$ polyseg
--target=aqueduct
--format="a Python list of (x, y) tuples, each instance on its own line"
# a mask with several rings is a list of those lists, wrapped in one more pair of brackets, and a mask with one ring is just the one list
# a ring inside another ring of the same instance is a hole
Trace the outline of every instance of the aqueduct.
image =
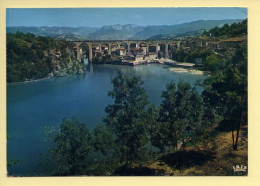
[(85, 44), (88, 46), (89, 50), (89, 62), (92, 62), (93, 56), (93, 49), (94, 45), (99, 46), (97, 47), (100, 51), (102, 50), (102, 46), (106, 45), (108, 47), (105, 49), (107, 53), (111, 55), (113, 46), (116, 46), (116, 48), (120, 48), (123, 44), (125, 47), (126, 52), (130, 52), (130, 50), (134, 48), (139, 49), (141, 48), (145, 50), (145, 54), (149, 54), (151, 49), (155, 47), (155, 51), (151, 53), (155, 53), (157, 58), (158, 58), (158, 54), (160, 50), (162, 45), (164, 46), (164, 57), (167, 58), (169, 57), (169, 44), (174, 46), (177, 50), (178, 48), (179, 50), (181, 41), (179, 40), (86, 40), (82, 41), (68, 41), (75, 44), (77, 60), (81, 58), (80, 45)]

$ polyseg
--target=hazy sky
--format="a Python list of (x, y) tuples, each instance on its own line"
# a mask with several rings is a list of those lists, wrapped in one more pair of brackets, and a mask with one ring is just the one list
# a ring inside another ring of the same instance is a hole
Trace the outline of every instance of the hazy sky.
[(78, 27), (82, 27), (86, 26), (91, 27), (100, 27), (104, 25), (125, 24), (134, 24), (146, 26), (147, 25), (170, 25), (199, 20), (210, 20), (233, 19), (243, 19), (247, 18), (247, 8), (42, 8), (38, 9), (34, 8), (27, 9), (23, 8), (9, 8), (7, 11), (7, 26), (55, 26)]

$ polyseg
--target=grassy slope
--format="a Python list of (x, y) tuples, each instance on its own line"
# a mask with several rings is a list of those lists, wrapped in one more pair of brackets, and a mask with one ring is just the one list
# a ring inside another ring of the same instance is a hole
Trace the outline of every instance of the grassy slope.
[[(247, 129), (245, 126), (241, 131), (242, 135), (240, 135), (237, 151), (233, 151), (232, 148), (231, 132), (221, 132), (216, 136), (215, 141), (211, 142), (205, 147), (200, 146), (196, 148), (188, 148), (179, 156), (175, 153), (171, 153), (166, 155), (161, 155), (151, 160), (144, 163), (131, 165), (133, 166), (125, 170), (123, 174), (128, 175), (164, 175), (187, 176), (192, 176), (201, 175), (208, 176), (243, 175), (247, 175), (247, 173), (241, 172), (233, 173), (233, 165), (248, 165), (248, 156), (247, 152), (248, 146)], [(178, 168), (178, 157), (184, 157), (183, 158), (185, 163), (180, 171)]]

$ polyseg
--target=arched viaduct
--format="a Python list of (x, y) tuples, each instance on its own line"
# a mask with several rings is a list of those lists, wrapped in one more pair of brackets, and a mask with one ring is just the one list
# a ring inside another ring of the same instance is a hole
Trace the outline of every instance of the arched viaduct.
[(140, 44), (142, 44), (146, 45), (146, 54), (149, 54), (151, 45), (154, 46), (155, 46), (155, 52), (157, 57), (160, 50), (160, 45), (164, 45), (164, 50), (165, 58), (168, 58), (169, 56), (169, 44), (174, 44), (176, 47), (177, 50), (180, 46), (181, 41), (177, 40), (86, 40), (82, 41), (68, 41), (75, 44), (76, 48), (76, 53), (77, 59), (80, 59), (81, 57), (80, 51), (80, 47), (83, 43), (87, 45), (89, 49), (89, 62), (92, 62), (93, 54), (93, 49), (94, 45), (99, 46), (100, 51), (101, 49), (101, 45), (104, 44), (108, 46), (107, 51), (111, 56), (112, 48), (112, 44), (113, 46), (117, 45), (119, 49), (121, 45), (125, 45), (127, 46), (126, 49), (127, 52), (130, 52), (131, 48), (130, 45), (135, 46), (132, 48), (141, 48)]

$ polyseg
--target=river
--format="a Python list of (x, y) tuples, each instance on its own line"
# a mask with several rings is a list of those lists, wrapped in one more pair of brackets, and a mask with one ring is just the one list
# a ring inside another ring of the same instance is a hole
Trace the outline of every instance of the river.
[[(44, 171), (43, 167), (39, 166), (40, 158), (40, 153), (47, 153), (47, 144), (43, 141), (46, 137), (44, 133), (45, 127), (58, 126), (61, 122), (63, 118), (70, 118), (75, 115), (81, 122), (86, 122), (89, 129), (93, 129), (97, 123), (102, 123), (102, 119), (105, 115), (105, 107), (114, 101), (107, 96), (108, 91), (112, 89), (111, 80), (116, 75), (119, 70), (131, 76), (136, 75), (140, 76), (144, 82), (144, 87), (149, 98), (149, 101), (158, 105), (161, 103), (161, 92), (165, 89), (165, 85), (173, 80), (177, 83), (181, 79), (189, 83), (194, 86), (197, 81), (207, 76), (188, 73), (180, 73), (169, 70), (169, 66), (160, 64), (152, 64), (136, 66), (110, 65), (100, 65), (95, 64), (88, 65), (86, 74), (48, 79), (23, 83), (7, 84), (7, 133), (8, 137), (7, 150), (7, 155), (9, 160), (16, 160), (20, 161), (8, 169), (9, 175), (20, 176), (28, 176), (41, 175)], [(202, 87), (195, 86), (199, 92), (202, 92)]]

